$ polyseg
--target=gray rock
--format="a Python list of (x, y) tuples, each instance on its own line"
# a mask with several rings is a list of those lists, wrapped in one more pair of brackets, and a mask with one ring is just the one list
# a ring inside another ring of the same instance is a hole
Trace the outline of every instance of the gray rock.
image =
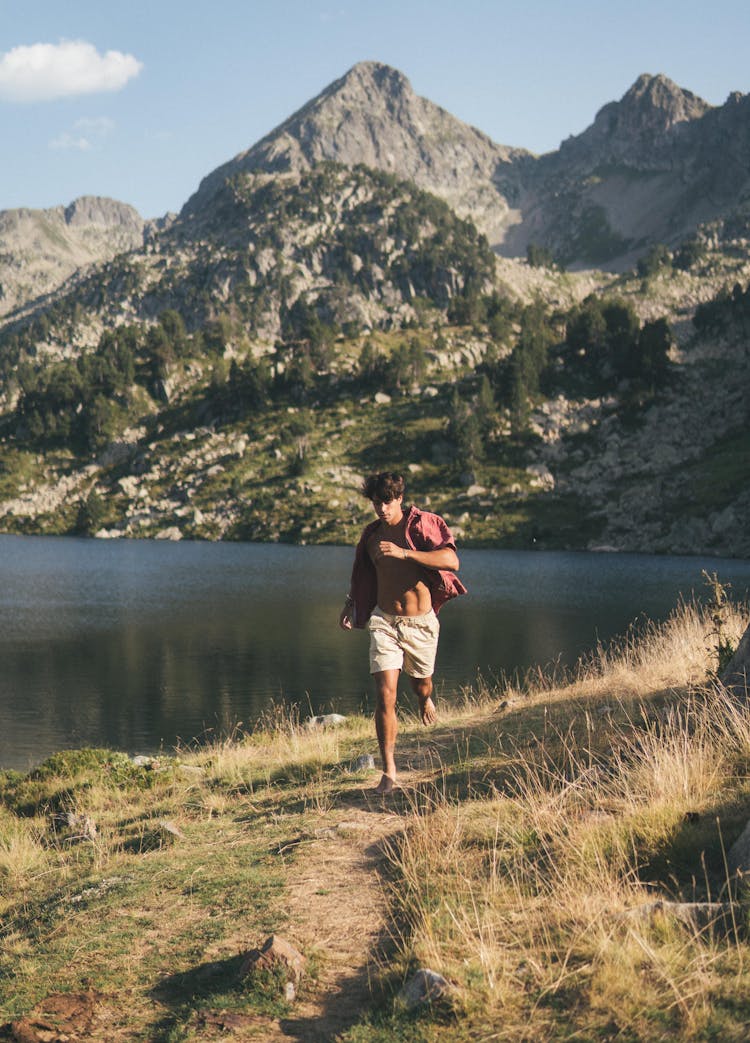
[(304, 723), (304, 727), (309, 730), (314, 730), (322, 728), (337, 727), (346, 722), (346, 716), (335, 713), (329, 713), (329, 714), (314, 716), (306, 719)]
[(122, 537), (122, 532), (116, 529), (107, 529), (101, 528), (93, 535), (98, 539), (114, 539)]
[(545, 465), (541, 464), (532, 464), (527, 467), (526, 471), (531, 477), (531, 485), (550, 491), (555, 488), (555, 480), (553, 475)]
[(398, 1001), (408, 1010), (414, 1010), (421, 1006), (441, 1000), (449, 994), (452, 988), (448, 981), (440, 974), (429, 969), (424, 968), (418, 970), (401, 989), (398, 996)]
[(730, 875), (738, 874), (743, 875), (750, 873), (750, 819), (742, 832), (730, 849), (727, 855), (727, 864)]
[(627, 914), (628, 918), (652, 923), (661, 916), (672, 919), (698, 930), (714, 927), (730, 928), (734, 919), (741, 915), (739, 904), (716, 902), (674, 902), (659, 900), (630, 909)]
[(350, 771), (355, 772), (369, 770), (373, 770), (375, 767), (375, 763), (373, 755), (369, 754), (363, 754), (356, 758), (350, 765)]
[(182, 534), (180, 530), (177, 526), (171, 526), (159, 531), (154, 538), (158, 540), (178, 541), (182, 539)]
[(238, 974), (240, 980), (251, 978), (257, 971), (270, 970), (281, 967), (285, 973), (284, 993), (286, 1000), (295, 999), (297, 988), (306, 968), (306, 958), (290, 943), (282, 937), (271, 934), (259, 949), (251, 949), (242, 954), (243, 957)]

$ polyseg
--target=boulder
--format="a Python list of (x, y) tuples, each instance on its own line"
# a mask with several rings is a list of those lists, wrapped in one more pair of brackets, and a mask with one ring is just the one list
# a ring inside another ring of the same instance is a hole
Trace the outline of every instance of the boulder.
[(426, 1004), (432, 1004), (447, 997), (452, 990), (452, 986), (442, 975), (429, 969), (421, 968), (404, 985), (398, 995), (398, 1001), (407, 1011), (412, 1011)]
[(129, 475), (119, 479), (117, 484), (125, 495), (131, 498), (135, 496), (138, 491), (139, 485), (139, 480), (137, 476)]
[(372, 770), (375, 768), (375, 762), (372, 754), (363, 754), (351, 762), (350, 769), (353, 772)]
[(727, 855), (727, 866), (729, 873), (733, 876), (737, 874), (744, 875), (750, 874), (750, 819), (742, 832), (730, 849)]
[(307, 718), (304, 723), (304, 727), (309, 730), (322, 729), (332, 727), (338, 727), (346, 721), (346, 716), (335, 713), (328, 714), (320, 715)]
[(160, 540), (178, 541), (182, 539), (182, 534), (179, 528), (175, 526), (171, 526), (161, 530), (155, 535), (155, 539)]
[(526, 472), (531, 476), (531, 485), (547, 491), (552, 491), (555, 487), (555, 481), (554, 477), (547, 467), (543, 464), (534, 464), (527, 467)]
[(281, 970), (284, 981), (283, 989), (285, 998), (289, 1001), (293, 1000), (306, 966), (306, 958), (290, 943), (280, 936), (270, 935), (259, 949), (255, 948), (243, 953), (238, 976), (239, 980), (251, 979), (258, 973)]

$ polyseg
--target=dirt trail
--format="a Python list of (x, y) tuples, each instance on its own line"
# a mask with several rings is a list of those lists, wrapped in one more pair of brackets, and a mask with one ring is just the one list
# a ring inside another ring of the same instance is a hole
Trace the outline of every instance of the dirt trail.
[(289, 1017), (277, 1024), (277, 1034), (267, 1039), (332, 1040), (353, 1022), (371, 1002), (370, 983), (377, 969), (377, 960), (385, 954), (388, 943), (386, 905), (382, 886), (383, 842), (402, 829), (402, 818), (383, 806), (383, 798), (374, 798), (362, 807), (348, 807), (344, 818), (337, 814), (338, 823), (329, 827), (322, 823), (318, 835), (299, 854), (291, 871), (288, 893), (289, 922), (286, 934), (307, 955), (313, 954), (319, 969), (317, 979), (307, 984)]
[[(386, 799), (365, 788), (343, 794), (331, 811), (322, 817), (312, 836), (296, 845), (290, 863), (287, 895), (288, 923), (279, 933), (316, 962), (316, 977), (306, 982), (288, 1017), (278, 1020), (261, 1019), (232, 1034), (233, 1039), (274, 1042), (294, 1040), (315, 1043), (331, 1043), (372, 1004), (371, 983), (376, 976), (379, 961), (386, 959), (392, 942), (383, 887), (387, 840), (402, 831), (411, 803), (409, 795), (419, 778), (419, 769), (432, 759), (424, 750), (403, 758), (406, 769), (399, 778), (400, 789)], [(376, 774), (368, 784), (373, 787), (377, 780)]]

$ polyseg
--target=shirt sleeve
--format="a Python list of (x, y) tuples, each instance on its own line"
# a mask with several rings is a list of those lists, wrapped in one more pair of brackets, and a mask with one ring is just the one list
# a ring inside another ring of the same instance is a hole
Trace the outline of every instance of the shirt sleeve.
[(441, 516), (434, 514), (422, 514), (418, 531), (424, 543), (424, 550), (438, 550), (449, 548), (456, 551), (456, 546), (454, 538), (447, 524)]
[(455, 551), (456, 547), (455, 540), (450, 529), (442, 517), (436, 515), (435, 519), (440, 537), (440, 541), (438, 545), (435, 549), (442, 549), (448, 547)]

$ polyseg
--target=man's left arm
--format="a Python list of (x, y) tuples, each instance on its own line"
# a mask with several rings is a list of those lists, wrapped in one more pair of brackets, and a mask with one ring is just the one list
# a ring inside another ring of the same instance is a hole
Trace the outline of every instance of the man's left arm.
[(403, 560), (411, 560), (424, 567), (431, 569), (457, 571), (459, 567), (459, 560), (454, 547), (447, 546), (433, 550), (422, 551), (409, 548), (404, 548), (390, 542), (382, 541), (379, 545), (379, 551), (383, 556), (399, 558)]

